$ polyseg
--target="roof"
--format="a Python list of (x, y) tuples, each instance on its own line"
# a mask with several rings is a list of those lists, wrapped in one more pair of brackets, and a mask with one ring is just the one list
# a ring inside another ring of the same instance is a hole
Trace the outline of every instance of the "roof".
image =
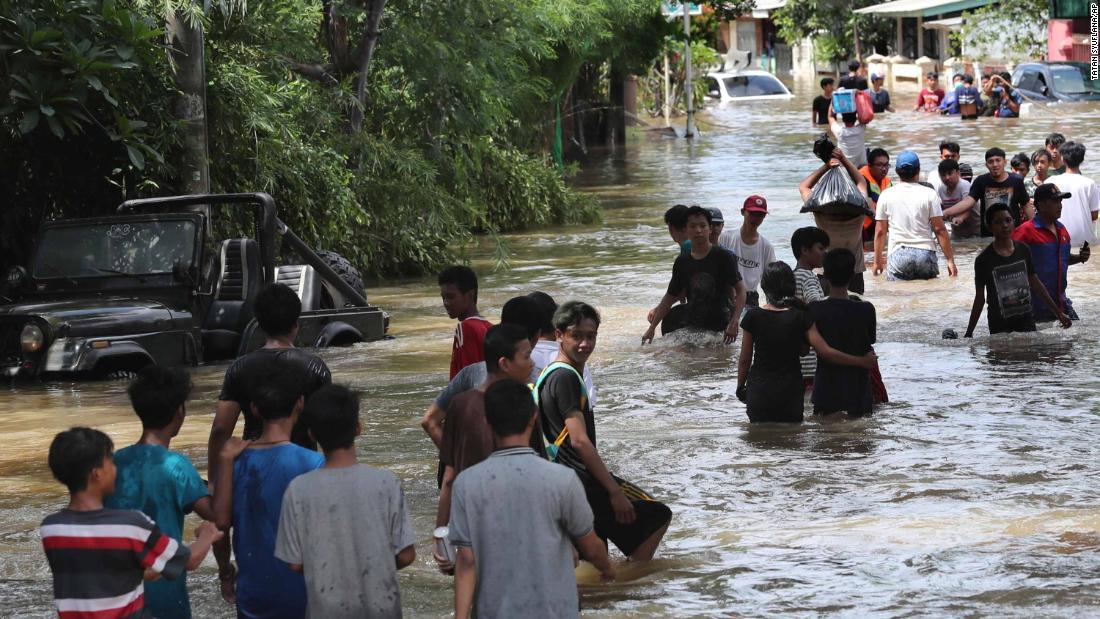
[(925, 29), (937, 29), (952, 30), (960, 28), (963, 22), (963, 18), (961, 16), (949, 18), (922, 22)]
[(991, 0), (895, 0), (855, 10), (854, 12), (860, 14), (872, 14), (887, 17), (929, 17), (976, 8), (990, 4)]

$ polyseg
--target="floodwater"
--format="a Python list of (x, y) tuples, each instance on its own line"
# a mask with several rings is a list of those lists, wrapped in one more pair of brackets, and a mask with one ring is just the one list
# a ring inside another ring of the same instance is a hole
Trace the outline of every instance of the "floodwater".
[[(640, 344), (647, 310), (658, 303), (676, 253), (660, 221), (666, 206), (679, 201), (723, 208), (730, 226), (737, 226), (739, 205), (749, 193), (765, 194), (773, 211), (761, 229), (788, 262), (790, 232), (812, 221), (798, 212), (797, 183), (817, 165), (810, 152), (809, 102), (817, 88), (799, 83), (794, 102), (741, 104), (706, 112), (703, 138), (690, 142), (646, 134), (632, 139), (624, 158), (604, 158), (585, 168), (577, 182), (606, 206), (603, 224), (509, 235), (510, 269), (493, 273), (488, 240), (470, 251), (481, 276), (483, 313), (495, 318), (507, 297), (539, 289), (561, 301), (587, 299), (605, 316), (593, 361), (600, 393), (597, 419), (600, 450), (612, 469), (669, 503), (675, 516), (657, 562), (621, 569), (625, 582), (583, 586), (585, 616), (619, 617), (690, 616), (1094, 616), (1100, 606), (1100, 499), (1097, 479), (1100, 304), (1093, 293), (1100, 281), (1097, 261), (1071, 268), (1069, 293), (1083, 319), (1070, 330), (987, 337), (983, 317), (975, 340), (941, 340), (944, 327), (964, 331), (973, 291), (972, 262), (981, 244), (972, 241), (957, 248), (960, 277), (921, 283), (891, 283), (868, 277), (868, 297), (879, 310), (879, 360), (892, 401), (867, 420), (751, 428), (734, 394), (736, 346), (704, 338)], [(451, 330), (431, 280), (372, 288), (372, 300), (391, 312), (394, 340), (323, 352), (337, 380), (363, 390), (365, 434), (358, 447), (363, 461), (393, 470), (403, 481), (418, 534), (418, 561), (400, 574), (404, 606), (408, 617), (448, 616), (452, 604), (451, 581), (433, 570), (429, 542), (436, 502), (435, 451), (417, 424), (421, 413), (446, 379)], [(77, 423), (102, 428), (121, 446), (136, 440), (140, 429), (128, 409), (123, 383), (53, 383), (0, 390), (0, 616), (51, 617), (49, 575), (35, 530), (41, 518), (64, 503), (62, 488), (51, 479), (44, 458), (53, 433)], [(1045, 134), (1056, 129), (1093, 147), (1084, 172), (1100, 177), (1100, 109), (1062, 107), (1018, 120), (983, 119), (972, 123), (908, 113), (877, 118), (869, 131), (869, 145), (915, 149), (931, 170), (940, 138), (955, 138), (978, 174), (984, 148), (998, 144), (1011, 153), (1041, 147)], [(205, 470), (205, 442), (223, 367), (199, 368), (188, 422), (174, 444)], [(233, 617), (218, 597), (211, 559), (190, 582), (196, 617)], [(915, 92), (901, 91), (897, 101), (911, 101)]]

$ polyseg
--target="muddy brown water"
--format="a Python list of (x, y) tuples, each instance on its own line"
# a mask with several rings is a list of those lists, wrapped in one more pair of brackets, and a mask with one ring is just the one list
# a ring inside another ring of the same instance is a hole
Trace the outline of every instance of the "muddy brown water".
[[(734, 228), (741, 201), (752, 192), (766, 195), (773, 211), (761, 229), (787, 261), (792, 230), (812, 222), (798, 211), (797, 182), (813, 168), (809, 102), (817, 89), (799, 83), (793, 102), (734, 104), (705, 112), (703, 138), (690, 142), (647, 134), (633, 138), (624, 157), (599, 158), (584, 169), (577, 183), (605, 204), (603, 224), (508, 235), (511, 269), (493, 273), (488, 240), (470, 250), (482, 279), (481, 308), (493, 318), (506, 298), (538, 289), (563, 300), (586, 299), (603, 311), (604, 321), (593, 361), (599, 390), (598, 431), (601, 452), (614, 470), (668, 502), (676, 515), (657, 562), (624, 569), (625, 583), (583, 586), (585, 616), (976, 616), (1095, 615), (1100, 601), (1100, 492), (1097, 487), (1100, 302), (1094, 292), (1100, 280), (1097, 262), (1071, 268), (1069, 293), (1084, 320), (1065, 333), (1050, 327), (1034, 334), (988, 337), (982, 319), (975, 340), (940, 340), (942, 328), (964, 331), (973, 292), (972, 264), (980, 243), (958, 245), (960, 278), (897, 284), (869, 278), (867, 296), (879, 310), (879, 361), (893, 401), (866, 420), (785, 427), (751, 427), (733, 393), (736, 349), (705, 337), (666, 339), (642, 348), (646, 311), (658, 302), (676, 252), (659, 220), (667, 205), (679, 201), (721, 207)], [(451, 583), (431, 566), (429, 541), (436, 501), (434, 450), (417, 423), (423, 409), (446, 380), (452, 323), (445, 318), (432, 280), (372, 288), (371, 299), (391, 312), (394, 340), (323, 352), (337, 379), (364, 392), (362, 460), (394, 471), (403, 481), (419, 538), (417, 563), (401, 573), (403, 605), (407, 616), (439, 617), (450, 613)], [(124, 382), (51, 383), (0, 388), (0, 616), (52, 617), (49, 574), (35, 529), (42, 518), (65, 502), (62, 489), (50, 476), (44, 458), (53, 433), (78, 423), (101, 428), (121, 446), (136, 440), (140, 429), (127, 406)], [(893, 152), (912, 147), (931, 169), (940, 138), (954, 137), (979, 174), (984, 148), (997, 144), (1011, 153), (1041, 147), (1045, 133), (1057, 129), (1092, 146), (1084, 171), (1100, 178), (1100, 108), (1061, 107), (1016, 120), (985, 119), (972, 123), (905, 112), (875, 119), (868, 140)], [(174, 444), (205, 472), (205, 443), (224, 366), (197, 368), (188, 422)], [(211, 559), (190, 580), (195, 617), (233, 617), (218, 597)], [(916, 90), (894, 93), (907, 108)]]

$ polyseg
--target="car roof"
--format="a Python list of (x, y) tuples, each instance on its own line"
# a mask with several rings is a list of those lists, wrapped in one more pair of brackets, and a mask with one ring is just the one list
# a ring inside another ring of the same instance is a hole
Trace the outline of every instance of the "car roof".
[(715, 72), (709, 73), (705, 76), (719, 78), (742, 76), (765, 76), (772, 77), (778, 80), (778, 77), (768, 71), (753, 69), (744, 70), (733, 72)]

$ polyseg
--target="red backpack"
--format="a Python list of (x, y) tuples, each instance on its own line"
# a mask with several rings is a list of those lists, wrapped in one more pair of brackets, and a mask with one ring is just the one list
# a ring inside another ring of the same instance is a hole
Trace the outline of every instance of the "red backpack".
[(858, 90), (855, 96), (856, 109), (858, 120), (861, 125), (867, 125), (874, 119), (874, 110), (872, 100), (870, 94), (865, 90)]

